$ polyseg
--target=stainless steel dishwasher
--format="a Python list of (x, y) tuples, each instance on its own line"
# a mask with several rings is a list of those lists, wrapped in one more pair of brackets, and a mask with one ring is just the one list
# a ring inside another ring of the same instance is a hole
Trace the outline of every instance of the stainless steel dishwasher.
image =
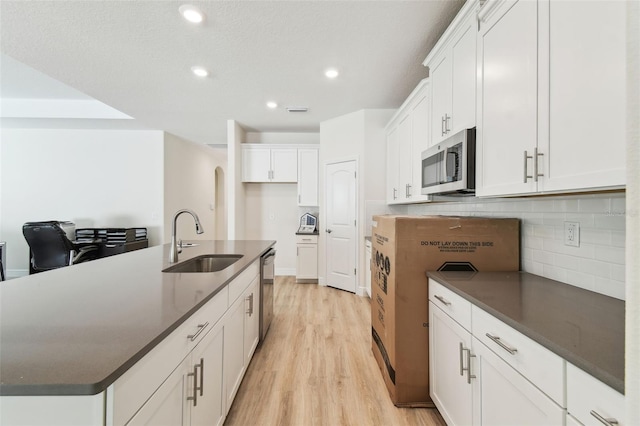
[(261, 256), (260, 285), (260, 319), (259, 323), (260, 341), (264, 340), (265, 336), (272, 321), (274, 305), (274, 292), (275, 270), (274, 266), (276, 251), (275, 249), (271, 249)]

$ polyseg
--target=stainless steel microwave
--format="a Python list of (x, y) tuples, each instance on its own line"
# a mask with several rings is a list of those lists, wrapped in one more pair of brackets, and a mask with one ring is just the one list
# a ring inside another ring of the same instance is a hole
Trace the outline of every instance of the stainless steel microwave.
[(447, 195), (475, 195), (475, 163), (476, 157), (475, 128), (462, 130), (442, 142), (422, 152), (422, 175), (421, 194), (426, 195), (434, 194)]

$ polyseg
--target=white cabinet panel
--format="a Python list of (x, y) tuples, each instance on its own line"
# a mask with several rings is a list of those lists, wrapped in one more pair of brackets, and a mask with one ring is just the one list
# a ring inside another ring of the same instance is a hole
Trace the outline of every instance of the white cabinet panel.
[(477, 171), (478, 186), (475, 193), (479, 196), (484, 196), (534, 192), (537, 188), (534, 179), (525, 179), (525, 175), (533, 173), (534, 159), (526, 159), (525, 155), (532, 156), (537, 144), (537, 98), (538, 92), (537, 67), (538, 61), (537, 26), (538, 21), (537, 2), (525, 0), (503, 1), (482, 24), (478, 39), (478, 71), (480, 80), (478, 88)]
[(429, 300), (433, 302), (438, 307), (466, 329), (471, 331), (472, 327), (471, 320), (471, 312), (472, 308), (470, 302), (456, 294), (433, 279), (429, 279)]
[(297, 243), (296, 248), (297, 252), (296, 263), (296, 282), (317, 282), (318, 276), (318, 235), (296, 235), (296, 239)]
[(545, 167), (544, 191), (621, 186), (625, 184), (626, 97), (626, 6), (624, 1), (588, 1), (574, 2), (550, 1), (549, 8), (549, 111), (545, 116), (549, 121), (549, 140), (544, 152), (549, 154)]
[(472, 370), (478, 378), (474, 382), (474, 424), (483, 425), (533, 425), (564, 425), (565, 411), (556, 404), (526, 379), (507, 364), (481, 342), (473, 338), (473, 351), (476, 356), (475, 361), (476, 368)]
[(526, 378), (538, 387), (561, 406), (565, 407), (564, 366), (564, 361), (561, 357), (474, 305), (472, 309), (472, 327), (473, 335)]
[[(585, 425), (590, 426), (602, 426), (603, 422), (598, 417), (605, 419), (611, 423), (621, 426), (626, 426), (625, 400), (625, 396), (596, 379), (582, 370), (567, 362), (567, 412)], [(610, 421), (614, 419), (617, 423)]]
[(471, 334), (456, 322), (430, 300), (429, 305), (429, 332), (430, 394), (440, 413), (449, 425), (472, 425), (472, 387), (469, 376), (469, 369), (471, 345)]
[(145, 425), (172, 426), (188, 424), (185, 414), (187, 401), (185, 379), (190, 367), (190, 360), (187, 359), (180, 364), (127, 424), (131, 426)]
[(257, 148), (251, 149), (242, 149), (242, 173), (244, 182), (265, 182), (270, 181), (271, 175), (271, 150), (267, 148), (261, 149)]
[(469, 0), (461, 10), (432, 51), (424, 61), (424, 65), (429, 67), (432, 90), (430, 122), (431, 146), (436, 144), (464, 129), (476, 127), (476, 40), (477, 30), (476, 19), (477, 1)]
[[(190, 426), (221, 425), (225, 417), (223, 402), (223, 355), (224, 327), (221, 323), (215, 328), (209, 332), (192, 353), (191, 369), (196, 365), (202, 366), (198, 369), (197, 384), (198, 390), (197, 403), (193, 404), (190, 400)], [(189, 382), (189, 386), (193, 386), (193, 381)]]
[(297, 182), (297, 149), (271, 149), (271, 165), (272, 175), (271, 182)]
[(244, 338), (244, 349), (245, 371), (248, 366), (259, 343), (259, 327), (260, 305), (260, 280), (258, 275), (253, 281), (249, 288), (246, 290), (244, 298), (245, 302)]
[(421, 151), (427, 148), (429, 137), (429, 110), (430, 106), (429, 97), (430, 93), (428, 81), (425, 79), (417, 86), (388, 124), (387, 129), (387, 204), (412, 203), (429, 201), (429, 197), (421, 195)]
[(398, 128), (394, 126), (387, 134), (386, 142), (387, 144), (387, 163), (386, 167), (387, 175), (387, 204), (394, 204), (398, 202), (399, 191), (399, 177), (398, 144)]
[(297, 149), (292, 148), (257, 147), (254, 145), (242, 147), (242, 178), (243, 182), (297, 182)]
[(224, 354), (223, 358), (224, 366), (224, 381), (225, 415), (227, 414), (232, 404), (243, 377), (244, 373), (244, 330), (245, 300), (241, 297), (236, 300), (227, 313), (227, 315), (224, 319), (225, 323), (224, 344)]

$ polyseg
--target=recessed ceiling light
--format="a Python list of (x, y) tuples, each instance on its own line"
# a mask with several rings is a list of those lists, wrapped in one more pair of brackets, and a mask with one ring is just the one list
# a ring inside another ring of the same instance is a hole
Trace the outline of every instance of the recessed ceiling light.
[(271, 109), (273, 109), (277, 108), (278, 104), (276, 102), (270, 101), (266, 103), (267, 107)]
[(339, 72), (335, 69), (331, 68), (333, 69), (329, 69), (325, 72), (325, 76), (328, 78), (332, 79), (336, 78), (339, 74)]
[(204, 19), (204, 14), (196, 7), (192, 5), (183, 5), (179, 7), (179, 11), (186, 20), (193, 23), (201, 23)]
[(197, 76), (202, 77), (206, 77), (210, 74), (209, 73), (205, 68), (198, 66), (193, 66), (191, 69), (193, 73)]

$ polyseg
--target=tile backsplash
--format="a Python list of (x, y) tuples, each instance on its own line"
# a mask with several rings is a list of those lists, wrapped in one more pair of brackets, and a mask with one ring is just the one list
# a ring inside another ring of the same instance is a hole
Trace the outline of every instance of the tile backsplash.
[[(439, 197), (436, 202), (403, 206), (388, 206), (392, 214), (430, 215), (452, 215), (520, 218), (522, 239), (521, 250), (522, 270), (620, 299), (625, 299), (625, 193), (607, 193), (601, 194), (504, 199), (481, 199), (473, 197)], [(579, 223), (580, 247), (564, 245), (564, 225), (566, 221)]]

